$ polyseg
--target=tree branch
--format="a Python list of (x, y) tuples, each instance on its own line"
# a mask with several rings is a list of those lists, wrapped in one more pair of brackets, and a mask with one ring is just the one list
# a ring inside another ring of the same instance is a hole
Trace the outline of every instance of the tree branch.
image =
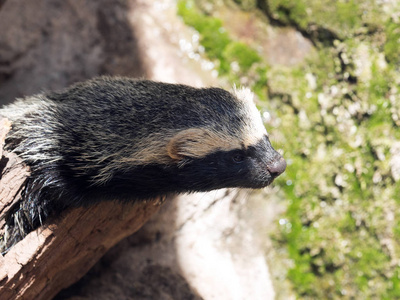
[[(93, 206), (78, 208), (68, 211), (60, 217), (51, 219), (42, 227), (30, 233), (21, 241), (14, 246), (10, 250), (4, 257), (0, 255), (0, 299), (22, 298), (27, 299), (51, 299), (62, 289), (70, 285), (82, 277), (108, 249), (125, 237), (137, 231), (158, 209), (161, 201), (149, 201), (132, 204), (124, 204), (117, 202), (103, 202)], [(29, 173), (29, 169), (15, 154), (9, 153), (0, 149), (0, 219), (0, 227), (3, 231), (5, 223), (4, 218), (18, 201), (19, 197)], [(10, 123), (5, 119), (0, 119), (0, 143), (4, 144), (4, 138), (10, 127)]]

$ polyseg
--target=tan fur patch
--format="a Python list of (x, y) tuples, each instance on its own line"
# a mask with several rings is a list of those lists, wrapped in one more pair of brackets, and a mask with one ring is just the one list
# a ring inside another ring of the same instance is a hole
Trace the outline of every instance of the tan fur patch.
[(203, 128), (194, 128), (182, 131), (175, 135), (167, 145), (167, 151), (170, 157), (175, 160), (180, 160), (185, 157), (198, 158), (204, 157), (213, 152), (220, 150), (227, 151), (240, 148), (240, 144), (238, 140), (226, 135), (221, 136), (221, 134), (211, 130)]

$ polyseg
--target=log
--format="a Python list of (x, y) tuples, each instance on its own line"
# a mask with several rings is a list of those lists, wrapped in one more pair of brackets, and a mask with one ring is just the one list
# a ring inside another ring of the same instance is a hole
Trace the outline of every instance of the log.
[[(55, 218), (51, 218), (41, 227), (30, 233), (22, 240), (10, 249), (4, 256), (0, 254), (0, 299), (51, 299), (60, 291), (80, 279), (104, 254), (108, 249), (127, 236), (137, 231), (159, 208), (162, 202), (160, 198), (151, 201), (135, 203), (103, 202), (92, 206), (72, 209)], [(19, 196), (29, 175), (29, 169), (16, 154), (5, 152), (0, 146), (0, 217), (4, 218), (15, 203), (19, 200)], [(7, 119), (0, 119), (0, 142), (3, 146), (5, 137), (11, 125)], [(4, 230), (5, 222), (3, 218), (0, 222), (0, 230)]]

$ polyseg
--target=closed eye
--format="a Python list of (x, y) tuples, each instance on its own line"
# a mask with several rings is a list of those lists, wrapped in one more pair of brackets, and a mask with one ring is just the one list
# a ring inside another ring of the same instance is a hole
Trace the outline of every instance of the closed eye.
[(241, 154), (236, 153), (236, 155), (235, 153), (232, 157), (233, 162), (238, 163), (240, 163), (244, 161), (245, 160), (245, 156)]

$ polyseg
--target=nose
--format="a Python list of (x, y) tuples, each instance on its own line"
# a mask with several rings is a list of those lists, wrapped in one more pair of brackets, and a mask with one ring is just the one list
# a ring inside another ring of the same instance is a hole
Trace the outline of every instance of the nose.
[(286, 162), (284, 158), (282, 156), (271, 163), (267, 168), (270, 173), (274, 178), (277, 177), (285, 171), (286, 167)]

